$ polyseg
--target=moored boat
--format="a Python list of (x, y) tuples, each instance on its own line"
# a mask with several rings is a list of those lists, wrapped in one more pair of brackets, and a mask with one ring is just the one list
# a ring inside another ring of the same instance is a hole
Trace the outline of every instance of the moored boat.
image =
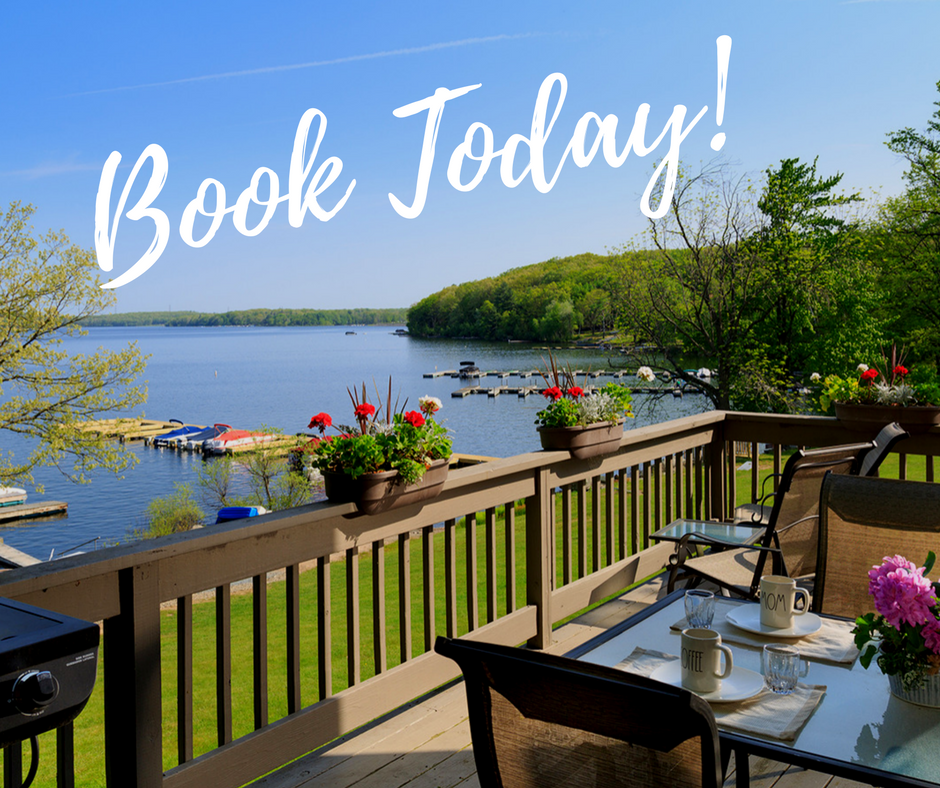
[(0, 487), (0, 507), (19, 505), (25, 503), (27, 497), (27, 493), (25, 489), (13, 487)]
[(183, 425), (177, 429), (154, 438), (153, 445), (157, 447), (168, 447), (180, 441), (184, 441), (190, 436), (203, 430), (203, 427), (196, 425)]
[(276, 439), (278, 436), (242, 430), (229, 430), (216, 438), (205, 441), (203, 445), (203, 452), (207, 454), (221, 454), (238, 449), (254, 446), (261, 446)]
[(229, 425), (220, 423), (216, 423), (211, 427), (206, 428), (199, 432), (190, 435), (180, 444), (180, 448), (184, 448), (188, 451), (201, 451), (205, 441), (217, 438), (233, 428)]

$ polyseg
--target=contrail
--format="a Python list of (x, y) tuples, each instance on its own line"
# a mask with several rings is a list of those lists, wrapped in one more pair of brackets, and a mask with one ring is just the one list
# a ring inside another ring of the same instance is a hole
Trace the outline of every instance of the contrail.
[(423, 46), (398, 49), (297, 64), (267, 67), (184, 78), (166, 81), (119, 87), (107, 88), (70, 94), (69, 97), (81, 96), (175, 85), (205, 81), (272, 73), (334, 65), (366, 60), (424, 53), (444, 49), (500, 41), (504, 41), (543, 35), (539, 33), (523, 33), (511, 35), (503, 34), (493, 36), (464, 39), (457, 41), (437, 43)]

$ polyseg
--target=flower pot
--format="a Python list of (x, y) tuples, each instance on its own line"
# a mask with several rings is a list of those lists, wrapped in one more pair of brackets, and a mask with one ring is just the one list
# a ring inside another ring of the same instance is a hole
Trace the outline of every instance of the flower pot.
[(433, 461), (422, 477), (416, 484), (402, 484), (398, 470), (365, 474), (355, 479), (344, 473), (327, 471), (323, 472), (325, 491), (329, 501), (336, 503), (354, 502), (361, 513), (368, 514), (375, 514), (433, 498), (439, 494), (446, 480), (449, 468), (449, 461), (445, 459)]
[(888, 423), (898, 422), (902, 428), (911, 433), (920, 433), (940, 423), (940, 407), (930, 406), (904, 406), (834, 402), (836, 416), (848, 429), (873, 433)]
[(911, 690), (904, 690), (900, 675), (888, 675), (891, 693), (899, 699), (913, 704), (930, 707), (940, 708), (940, 674), (933, 674), (925, 677), (925, 681), (919, 688)]
[(586, 459), (614, 452), (619, 448), (623, 435), (623, 420), (612, 422), (600, 422), (586, 426), (564, 427), (538, 427), (542, 449), (569, 451), (575, 459)]

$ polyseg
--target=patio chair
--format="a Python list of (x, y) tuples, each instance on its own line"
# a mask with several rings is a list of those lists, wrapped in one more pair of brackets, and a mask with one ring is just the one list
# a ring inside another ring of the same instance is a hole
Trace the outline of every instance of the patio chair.
[(463, 671), (468, 701), (470, 727), (479, 782), (482, 788), (601, 788), (617, 786), (667, 786), (671, 788), (714, 787), (722, 785), (722, 760), (714, 715), (706, 702), (689, 691), (611, 668), (530, 650), (438, 637), (434, 650), (455, 660)]
[(920, 567), (930, 551), (940, 554), (940, 484), (928, 482), (836, 476), (825, 477), (821, 490), (817, 571), (812, 607), (815, 611), (854, 619), (861, 614), (874, 610), (868, 591), (868, 571), (888, 556), (901, 555)]
[[(869, 449), (860, 453), (857, 466), (849, 473), (861, 476), (877, 476), (880, 466), (899, 441), (909, 437), (909, 433), (902, 428), (896, 421), (883, 427), (871, 442)], [(771, 493), (761, 497), (760, 501), (750, 504), (745, 504), (736, 508), (734, 518), (735, 522), (744, 522), (768, 524), (773, 507), (764, 503), (775, 494)], [(779, 478), (779, 474), (765, 477), (764, 482), (772, 478)]]
[[(670, 561), (669, 590), (673, 590), (678, 580), (684, 576), (693, 585), (705, 580), (715, 583), (726, 593), (732, 593), (748, 598), (756, 598), (761, 576), (769, 573), (804, 578), (814, 574), (817, 550), (817, 523), (820, 487), (825, 473), (848, 474), (860, 465), (862, 455), (873, 447), (869, 442), (807, 450), (799, 450), (790, 457), (781, 475), (778, 488), (773, 495), (773, 506), (762, 536), (753, 547), (743, 548), (699, 535), (682, 537)], [(693, 558), (692, 546), (703, 543), (711, 544), (712, 552)]]

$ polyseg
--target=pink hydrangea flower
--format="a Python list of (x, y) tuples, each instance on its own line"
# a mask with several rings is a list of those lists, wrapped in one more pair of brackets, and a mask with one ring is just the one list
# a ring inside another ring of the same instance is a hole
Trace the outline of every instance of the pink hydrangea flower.
[(876, 611), (884, 617), (888, 624), (896, 628), (903, 622), (916, 626), (931, 620), (936, 621), (936, 617), (931, 609), (937, 602), (932, 585), (928, 579), (923, 577), (923, 567), (918, 568), (911, 562), (900, 556), (885, 557), (883, 565), (872, 568), (869, 572), (869, 592), (873, 598)]
[(926, 621), (922, 630), (926, 646), (935, 654), (940, 655), (940, 622), (935, 617), (931, 616)]

